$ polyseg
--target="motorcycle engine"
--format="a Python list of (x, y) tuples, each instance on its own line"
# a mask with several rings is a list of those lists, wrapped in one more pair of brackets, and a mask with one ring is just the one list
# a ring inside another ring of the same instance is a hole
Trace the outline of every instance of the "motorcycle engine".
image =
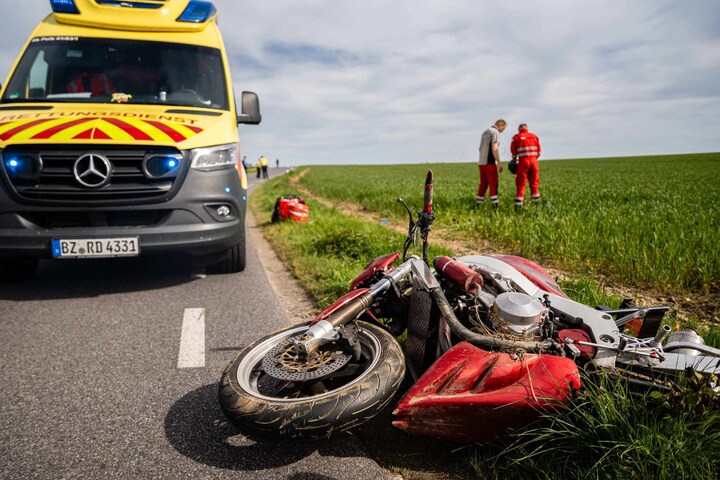
[(494, 327), (498, 332), (523, 337), (527, 337), (538, 336), (541, 332), (542, 324), (547, 313), (546, 307), (538, 300), (526, 294), (518, 292), (506, 292), (498, 295), (493, 306), (492, 311), (491, 320)]

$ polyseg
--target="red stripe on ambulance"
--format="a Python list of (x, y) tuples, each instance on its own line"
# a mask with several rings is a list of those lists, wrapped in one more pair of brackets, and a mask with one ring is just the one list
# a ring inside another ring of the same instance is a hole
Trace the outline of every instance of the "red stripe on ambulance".
[(6, 141), (10, 139), (16, 135), (34, 126), (50, 121), (50, 119), (41, 119), (35, 120), (24, 124), (14, 128), (0, 135), (0, 140)]
[(89, 118), (85, 118), (79, 119), (61, 124), (43, 131), (33, 136), (32, 139), (50, 139), (54, 135), (60, 132), (72, 127), (86, 122), (92, 120), (96, 119), (91, 117)]
[(98, 128), (96, 128), (93, 134), (93, 139), (108, 140), (112, 140), (112, 138), (107, 134), (103, 131)]
[(177, 142), (181, 142), (187, 139), (187, 137), (163, 123), (155, 121), (149, 120), (142, 120), (146, 123), (156, 128), (164, 133), (170, 137), (173, 141)]
[(149, 135), (137, 128), (121, 120), (112, 118), (105, 118), (104, 116), (103, 120), (119, 128), (127, 133), (131, 136), (136, 140), (149, 141), (154, 141)]

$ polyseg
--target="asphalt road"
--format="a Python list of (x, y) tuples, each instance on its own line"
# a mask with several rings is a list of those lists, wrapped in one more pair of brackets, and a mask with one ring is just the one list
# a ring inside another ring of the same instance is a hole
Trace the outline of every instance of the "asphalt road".
[[(288, 317), (278, 302), (250, 240), (247, 271), (232, 275), (197, 275), (189, 258), (169, 257), (42, 262), (36, 280), (0, 286), (0, 479), (54, 478), (155, 478), (360, 479), (384, 478), (380, 467), (368, 458), (355, 438), (346, 434), (333, 441), (293, 444), (251, 442), (226, 422), (217, 402), (217, 382), (225, 366), (242, 347), (261, 335), (289, 324)], [(204, 367), (178, 368), (178, 361), (186, 309), (205, 309)]]

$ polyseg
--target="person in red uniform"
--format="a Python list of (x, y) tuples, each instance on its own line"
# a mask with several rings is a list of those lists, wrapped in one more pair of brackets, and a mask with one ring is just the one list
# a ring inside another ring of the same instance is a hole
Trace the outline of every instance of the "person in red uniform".
[(525, 183), (530, 183), (531, 197), (534, 204), (539, 204), (540, 200), (539, 182), (540, 180), (538, 159), (541, 153), (541, 149), (539, 139), (536, 135), (528, 131), (527, 124), (519, 124), (518, 133), (514, 136), (511, 145), (511, 152), (513, 159), (517, 159), (518, 163), (516, 175), (516, 187), (515, 208), (521, 208), (524, 204)]
[(480, 179), (476, 199), (477, 206), (483, 206), (487, 189), (490, 188), (490, 198), (493, 208), (498, 208), (498, 194), (499, 174), (503, 169), (500, 159), (499, 150), (499, 135), (505, 130), (507, 123), (502, 119), (498, 119), (493, 126), (483, 132), (479, 148), (479, 167)]
[(103, 73), (97, 72), (84, 72), (79, 74), (67, 85), (67, 93), (91, 93), (91, 97), (96, 97), (105, 94), (117, 93), (112, 81)]

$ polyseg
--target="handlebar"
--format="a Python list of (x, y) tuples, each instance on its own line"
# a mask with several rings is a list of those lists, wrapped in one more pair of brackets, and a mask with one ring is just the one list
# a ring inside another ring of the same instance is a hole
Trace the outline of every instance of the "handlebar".
[(433, 196), (434, 176), (432, 170), (429, 170), (426, 175), (424, 195), (424, 200), (423, 213), (432, 213), (433, 209)]

